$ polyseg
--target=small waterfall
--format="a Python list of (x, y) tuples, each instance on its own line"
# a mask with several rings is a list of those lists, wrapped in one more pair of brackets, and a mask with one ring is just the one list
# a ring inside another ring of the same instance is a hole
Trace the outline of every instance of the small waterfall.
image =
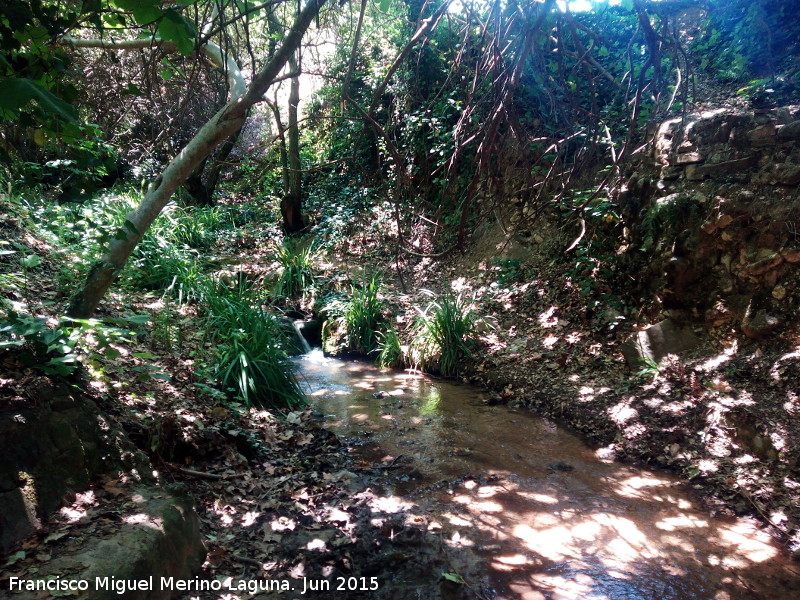
[(302, 332), (302, 326), (304, 323), (303, 319), (291, 322), (297, 334), (298, 344), (302, 349), (302, 354), (309, 354), (312, 350), (312, 349)]

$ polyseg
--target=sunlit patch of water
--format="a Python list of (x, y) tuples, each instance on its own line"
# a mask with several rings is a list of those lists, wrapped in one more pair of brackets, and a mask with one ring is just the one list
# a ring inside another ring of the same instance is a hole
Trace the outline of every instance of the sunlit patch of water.
[[(568, 432), (530, 414), (484, 404), (477, 389), (430, 380), (416, 373), (394, 373), (359, 363), (326, 360), (322, 362), (301, 361), (304, 384), (321, 412), (335, 415), (327, 423), (345, 437), (360, 441), (356, 449), (361, 461), (385, 465), (397, 459), (404, 469), (381, 472), (400, 475), (412, 468), (420, 475), (412, 479), (385, 477), (396, 493), (376, 512), (403, 512), (408, 497), (429, 516), (428, 531), (450, 547), (471, 548), (486, 558), (499, 598), (707, 599), (768, 597), (772, 600), (794, 600), (800, 575), (766, 535), (747, 521), (717, 522), (699, 509), (700, 503), (675, 477), (613, 462), (613, 447), (593, 452)], [(628, 426), (637, 424), (624, 402), (614, 414)], [(734, 399), (719, 398), (718, 402), (748, 403), (752, 399), (740, 396)], [(597, 393), (587, 381), (585, 393)]]

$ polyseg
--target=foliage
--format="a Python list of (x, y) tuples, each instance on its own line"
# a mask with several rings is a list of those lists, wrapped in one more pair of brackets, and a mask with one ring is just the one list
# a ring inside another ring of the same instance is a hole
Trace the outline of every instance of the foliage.
[(0, 350), (11, 348), (17, 349), (20, 357), (25, 365), (36, 369), (48, 375), (66, 376), (75, 372), (79, 366), (75, 351), (75, 343), (64, 329), (48, 327), (45, 319), (17, 313), (9, 310), (0, 324)]
[(491, 259), (490, 263), (496, 275), (496, 281), (501, 286), (507, 286), (522, 279), (523, 275), (521, 268), (521, 263), (520, 259), (502, 258)]
[(0, 321), (0, 350), (14, 348), (25, 365), (38, 370), (48, 375), (64, 377), (76, 373), (80, 367), (82, 356), (92, 359), (102, 353), (106, 357), (112, 359), (119, 357), (119, 351), (114, 348), (112, 344), (130, 342), (137, 333), (129, 328), (133, 324), (141, 324), (150, 318), (144, 314), (121, 319), (113, 326), (95, 319), (83, 320), (69, 320), (56, 327), (49, 327), (45, 319), (7, 309)]
[(641, 379), (653, 379), (660, 371), (659, 365), (652, 357), (643, 357), (638, 360), (641, 362), (641, 368), (636, 374), (637, 377)]
[(379, 333), (383, 323), (383, 302), (380, 297), (381, 282), (379, 273), (373, 273), (363, 282), (352, 286), (349, 300), (343, 312), (342, 318), (344, 322), (348, 346), (361, 354), (368, 355), (374, 354), (379, 349)]
[(673, 239), (676, 235), (698, 221), (700, 208), (694, 199), (686, 195), (673, 194), (657, 200), (646, 212), (641, 223), (641, 236), (642, 242), (641, 251), (647, 252), (655, 248), (659, 240)]
[(226, 390), (230, 390), (248, 406), (292, 410), (305, 404), (305, 397), (288, 361), (286, 350), (286, 341), (274, 316), (263, 311), (251, 287), (240, 285), (233, 289), (223, 285), (207, 283), (203, 292), (203, 303), (206, 313), (202, 324), (208, 341), (215, 348), (211, 364), (211, 373)]
[(711, 0), (708, 20), (701, 34), (692, 42), (692, 50), (698, 58), (700, 68), (724, 82), (750, 80), (755, 76), (760, 78), (769, 77), (774, 85), (775, 75), (779, 65), (797, 51), (797, 40), (800, 35), (800, 6), (795, 2), (786, 2), (782, 0)]
[(405, 353), (401, 344), (400, 338), (396, 330), (392, 327), (388, 327), (386, 330), (379, 333), (380, 342), (378, 346), (379, 352), (376, 363), (382, 367), (397, 368), (405, 365)]
[(313, 262), (318, 252), (318, 247), (314, 244), (303, 245), (292, 240), (287, 240), (276, 248), (275, 255), (282, 268), (274, 290), (274, 297), (292, 299), (305, 295), (306, 291), (312, 287), (314, 283)]
[(477, 345), (477, 335), (476, 328), (478, 317), (472, 306), (461, 295), (453, 296), (449, 294), (430, 302), (424, 310), (418, 309), (414, 321), (413, 339), (410, 351), (417, 365), (427, 370), (436, 370), (445, 376), (457, 376), (461, 369), (461, 361), (472, 358)]

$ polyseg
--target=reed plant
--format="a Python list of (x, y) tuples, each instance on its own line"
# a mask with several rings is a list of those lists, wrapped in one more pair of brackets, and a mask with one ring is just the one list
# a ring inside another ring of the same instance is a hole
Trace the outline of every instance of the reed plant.
[(218, 283), (208, 283), (205, 288), (203, 298), (206, 314), (203, 327), (214, 350), (211, 368), (212, 374), (222, 385), (224, 389), (231, 390), (248, 406), (286, 410), (294, 410), (305, 405), (307, 401), (293, 370), (287, 355), (285, 337), (275, 317), (262, 309), (252, 286), (241, 284), (233, 289)]
[(478, 318), (470, 303), (461, 296), (454, 296), (449, 294), (429, 302), (424, 310), (417, 308), (417, 314), (414, 319), (413, 336), (410, 352), (414, 363), (425, 370), (438, 371), (442, 376), (458, 376), (463, 360), (472, 358), (474, 351), (477, 347), (477, 337), (476, 326)]
[(314, 244), (303, 246), (293, 240), (288, 240), (283, 244), (278, 246), (275, 252), (275, 256), (282, 268), (281, 272), (274, 290), (274, 298), (282, 298), (293, 299), (304, 295), (314, 284), (313, 262), (318, 252), (318, 247)]
[(380, 342), (378, 348), (377, 364), (382, 367), (397, 368), (404, 366), (405, 362), (405, 353), (402, 346), (400, 338), (396, 330), (391, 326), (384, 331), (380, 333)]
[(384, 304), (380, 297), (381, 277), (379, 273), (373, 273), (360, 285), (352, 285), (350, 299), (343, 310), (343, 317), (348, 346), (357, 352), (366, 355), (373, 355), (379, 349), (380, 333), (383, 323), (383, 310)]

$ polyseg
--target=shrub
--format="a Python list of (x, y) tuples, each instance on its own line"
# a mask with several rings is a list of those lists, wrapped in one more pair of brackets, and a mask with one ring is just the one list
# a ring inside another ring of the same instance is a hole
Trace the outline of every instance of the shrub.
[(379, 298), (380, 286), (380, 275), (374, 272), (361, 287), (354, 285), (351, 289), (351, 297), (344, 310), (343, 316), (348, 346), (361, 354), (368, 355), (372, 354), (379, 348), (379, 334), (383, 321), (383, 301)]
[(292, 299), (304, 295), (307, 290), (313, 286), (314, 278), (312, 264), (318, 249), (314, 243), (304, 247), (288, 239), (283, 245), (278, 246), (275, 255), (282, 267), (282, 270), (274, 290), (274, 297)]
[(232, 390), (248, 406), (292, 410), (306, 404), (305, 396), (294, 374), (286, 352), (286, 341), (275, 318), (261, 309), (251, 287), (243, 284), (232, 290), (226, 286), (210, 283), (205, 286), (203, 297), (207, 312), (204, 325), (207, 337), (215, 347), (211, 368), (213, 376), (227, 389)]
[(460, 296), (446, 295), (440, 299), (432, 301), (424, 310), (417, 309), (413, 331), (414, 335), (411, 351), (415, 363), (426, 370), (437, 370), (444, 376), (454, 376), (459, 373), (461, 361), (472, 357), (472, 353), (477, 346), (476, 331), (477, 316), (469, 304)]

